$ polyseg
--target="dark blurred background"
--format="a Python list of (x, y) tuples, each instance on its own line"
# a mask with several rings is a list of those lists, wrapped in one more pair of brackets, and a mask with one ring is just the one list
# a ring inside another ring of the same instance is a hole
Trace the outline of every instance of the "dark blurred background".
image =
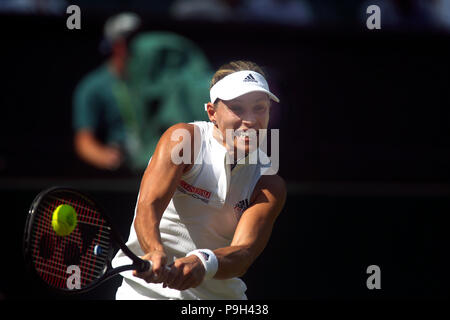
[[(72, 121), (72, 94), (80, 79), (104, 60), (98, 49), (105, 20), (114, 13), (132, 11), (140, 15), (147, 31), (171, 31), (190, 39), (202, 49), (214, 69), (231, 60), (244, 59), (255, 61), (268, 71), (270, 84), (282, 101), (274, 112), (273, 128), (280, 128), (280, 174), (288, 183), (287, 203), (275, 226), (267, 248), (244, 277), (251, 299), (449, 299), (448, 218), (450, 207), (450, 89), (450, 5), (449, 1), (293, 1), (150, 1), (4, 1), (0, 2), (0, 91), (0, 200), (2, 204), (0, 283), (0, 297), (7, 299), (32, 299), (63, 298), (47, 290), (22, 264), (22, 233), (29, 205), (39, 191), (53, 185), (71, 186), (89, 192), (108, 209), (125, 239), (128, 235), (142, 172), (108, 171), (91, 168), (74, 153)], [(64, 299), (112, 299), (120, 281), (118, 277), (88, 294)], [(373, 3), (381, 7), (381, 30), (368, 30), (366, 8)], [(68, 30), (66, 9), (72, 3), (81, 7), (81, 30)], [(366, 268), (377, 264), (381, 270), (381, 290), (368, 290)]]

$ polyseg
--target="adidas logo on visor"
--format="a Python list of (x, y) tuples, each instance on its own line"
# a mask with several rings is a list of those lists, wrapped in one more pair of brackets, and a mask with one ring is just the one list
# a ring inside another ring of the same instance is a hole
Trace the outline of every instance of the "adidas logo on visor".
[(257, 82), (255, 83), (259, 82), (254, 78), (252, 74), (248, 74), (244, 79), (243, 81), (246, 82)]

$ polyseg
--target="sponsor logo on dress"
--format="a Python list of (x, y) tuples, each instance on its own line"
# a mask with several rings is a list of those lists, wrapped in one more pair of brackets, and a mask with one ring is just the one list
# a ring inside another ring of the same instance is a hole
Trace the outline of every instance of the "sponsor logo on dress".
[(234, 207), (234, 211), (238, 219), (239, 220), (244, 211), (249, 207), (249, 202), (247, 198), (236, 203)]
[(180, 183), (177, 188), (179, 191), (191, 196), (194, 198), (198, 199), (206, 203), (208, 203), (211, 196), (211, 192), (191, 185), (183, 180), (181, 180)]

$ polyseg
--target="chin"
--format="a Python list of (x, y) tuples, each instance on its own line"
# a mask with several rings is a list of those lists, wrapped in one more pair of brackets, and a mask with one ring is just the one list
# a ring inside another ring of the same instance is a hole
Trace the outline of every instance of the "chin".
[(235, 143), (234, 149), (236, 154), (246, 156), (250, 153), (257, 149), (257, 147), (256, 146), (251, 148), (249, 144), (247, 142), (245, 146), (246, 147), (239, 146), (236, 144)]

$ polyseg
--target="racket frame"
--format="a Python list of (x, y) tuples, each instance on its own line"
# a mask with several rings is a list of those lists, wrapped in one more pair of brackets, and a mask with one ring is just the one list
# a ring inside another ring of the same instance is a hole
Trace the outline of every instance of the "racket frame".
[[(59, 293), (72, 294), (81, 294), (92, 290), (113, 277), (122, 272), (130, 270), (136, 270), (140, 272), (151, 270), (151, 262), (140, 258), (133, 253), (126, 245), (121, 236), (113, 224), (111, 219), (102, 205), (86, 192), (77, 190), (71, 187), (59, 186), (53, 186), (42, 191), (34, 198), (27, 215), (23, 240), (23, 253), (26, 267), (33, 270), (40, 280), (50, 289)], [(66, 191), (77, 195), (93, 203), (100, 215), (105, 220), (111, 236), (111, 240), (109, 244), (108, 253), (106, 259), (107, 263), (101, 275), (84, 288), (76, 289), (64, 289), (51, 286), (38, 275), (33, 262), (31, 251), (31, 241), (32, 228), (36, 215), (36, 210), (43, 198), (48, 194), (57, 191)], [(111, 262), (116, 252), (114, 246), (118, 246), (132, 261), (132, 264), (120, 266), (116, 268), (112, 268)]]

